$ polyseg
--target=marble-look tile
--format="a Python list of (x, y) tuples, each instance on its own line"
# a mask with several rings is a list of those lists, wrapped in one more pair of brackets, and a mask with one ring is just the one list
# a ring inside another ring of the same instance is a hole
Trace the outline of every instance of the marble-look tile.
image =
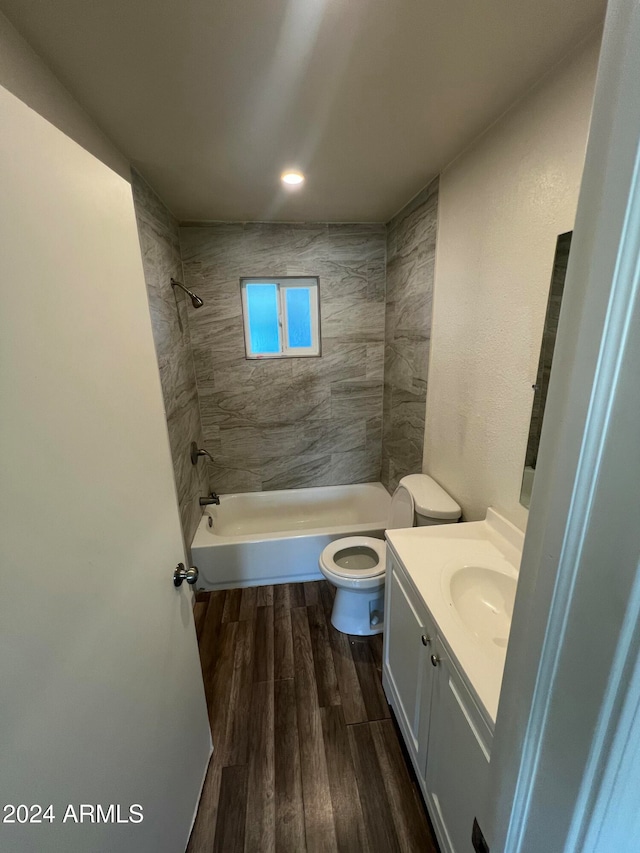
[(201, 512), (198, 501), (199, 496), (207, 494), (209, 490), (209, 464), (207, 460), (201, 458), (196, 466), (192, 465), (190, 457), (190, 444), (196, 437), (192, 414), (188, 411), (183, 411), (168, 420), (168, 425), (181, 517), (187, 524), (186, 529), (191, 532), (191, 536), (185, 542), (189, 545), (194, 531), (197, 526)]
[(189, 324), (191, 340), (207, 339), (207, 333), (212, 324), (217, 333), (220, 327), (224, 327), (231, 320), (242, 320), (242, 303), (240, 278), (229, 281), (213, 281), (209, 280), (198, 282), (197, 278), (187, 272), (184, 277), (184, 284), (197, 293), (204, 300), (204, 305), (192, 313)]
[(200, 394), (202, 388), (207, 387), (213, 390), (216, 376), (219, 369), (213, 352), (209, 347), (192, 344), (192, 352), (197, 386)]
[(375, 451), (356, 451), (345, 453), (337, 453), (332, 455), (332, 480), (331, 485), (342, 485), (351, 483), (372, 482), (379, 481), (381, 466), (381, 451), (378, 447)]
[(203, 424), (203, 438), (204, 442), (203, 447), (210, 453), (214, 460), (219, 459), (222, 453), (221, 434), (221, 427), (210, 423), (205, 431)]
[(229, 427), (221, 426), (219, 435), (220, 447), (218, 458), (221, 462), (230, 458), (242, 458), (259, 459), (261, 455), (261, 433), (258, 426), (233, 426)]
[[(356, 481), (380, 466), (381, 431), (367, 428), (368, 420), (380, 420), (382, 411), (385, 316), (385, 226), (352, 225), (247, 223), (182, 228), (180, 232), (185, 282), (205, 300), (205, 307), (188, 315), (205, 439), (219, 442), (219, 466), (226, 485), (234, 491), (340, 483), (332, 458), (352, 459), (339, 476), (352, 471)], [(317, 358), (247, 360), (245, 356), (240, 291), (240, 277), (298, 275), (320, 277), (322, 356)], [(362, 458), (351, 454), (367, 454), (372, 461), (367, 469)], [(242, 452), (250, 454), (244, 468), (238, 458)]]
[(190, 350), (179, 349), (173, 358), (169, 358), (159, 365), (160, 376), (167, 417), (171, 417), (176, 411), (185, 408), (193, 408), (197, 410), (198, 406), (197, 389), (192, 356)]
[(389, 383), (385, 382), (383, 389), (383, 404), (382, 408), (383, 426), (383, 452), (385, 452), (387, 440), (391, 434), (391, 421), (392, 387)]
[(227, 390), (220, 391), (205, 385), (199, 384), (199, 395), (201, 417), (204, 433), (208, 434), (210, 427), (228, 428), (233, 427), (240, 428), (258, 424), (258, 406), (256, 400), (248, 396), (243, 388), (231, 388)]
[(327, 383), (321, 379), (312, 375), (294, 376), (290, 385), (279, 385), (275, 394), (272, 386), (257, 388), (254, 395), (258, 423), (263, 427), (274, 425), (297, 423), (304, 420), (321, 419), (330, 419), (332, 412), (332, 402)]
[(193, 346), (195, 370), (198, 385), (206, 380), (205, 376), (212, 376), (222, 390), (226, 386), (223, 378), (225, 371), (233, 371), (238, 365), (247, 363), (243, 336), (239, 342), (238, 337), (243, 335), (241, 324), (237, 326), (221, 327), (218, 335), (212, 335), (209, 342), (196, 339)]
[(384, 226), (335, 225), (330, 223), (327, 228), (314, 235), (312, 239), (305, 239), (305, 245), (299, 244), (296, 253), (300, 259), (325, 259), (333, 261), (340, 261), (358, 259), (375, 260), (384, 255), (384, 247), (385, 233)]
[(332, 467), (330, 454), (304, 454), (294, 457), (279, 456), (262, 460), (262, 490), (288, 489), (335, 484), (332, 481)]
[(369, 380), (374, 380), (378, 383), (383, 383), (384, 379), (385, 361), (385, 346), (383, 340), (378, 342), (366, 344), (366, 378)]
[(429, 250), (434, 250), (437, 236), (438, 179), (435, 179), (416, 196), (394, 217), (393, 224), (395, 232), (393, 250), (400, 255), (414, 251), (415, 247), (425, 247)]
[[(287, 274), (291, 276), (318, 275), (320, 279), (320, 291), (321, 303), (326, 299), (333, 299), (339, 297), (347, 297), (368, 300), (368, 270), (369, 262), (365, 259), (347, 259), (341, 262), (330, 260), (312, 263), (288, 263), (287, 268)], [(315, 272), (310, 272), (311, 268)]]
[(367, 445), (367, 424), (353, 419), (333, 419), (327, 420), (320, 420), (265, 427), (261, 429), (261, 458), (277, 458), (285, 451), (293, 456), (306, 455), (323, 455), (358, 450), (365, 450)]
[(429, 350), (430, 340), (421, 334), (398, 333), (393, 342), (385, 348), (385, 378), (387, 383), (393, 387), (415, 393), (422, 393), (426, 396)]
[(225, 494), (262, 491), (261, 466), (260, 460), (239, 458), (214, 462), (211, 468), (211, 487), (219, 494)]
[(277, 397), (283, 389), (286, 390), (297, 387), (301, 384), (307, 383), (312, 384), (314, 379), (312, 374), (295, 374), (294, 367), (297, 360), (307, 363), (316, 359), (298, 359), (282, 358), (280, 359), (268, 359), (244, 360), (236, 365), (237, 373), (229, 372), (225, 375), (235, 382), (239, 382), (260, 401), (266, 396)]
[(386, 443), (389, 454), (394, 463), (396, 470), (401, 472), (400, 476), (410, 473), (415, 473), (421, 471), (424, 435), (425, 411), (425, 399), (423, 395), (416, 395), (395, 389), (392, 393), (391, 416), (391, 434)]
[(391, 475), (391, 471), (390, 456), (383, 449), (381, 460), (381, 465), (380, 480), (386, 487), (392, 495), (398, 483), (392, 484)]
[(382, 412), (382, 398), (380, 392), (380, 383), (374, 380), (345, 380), (331, 383), (331, 416), (337, 418), (352, 417), (365, 420), (379, 416)]
[(321, 315), (322, 333), (328, 337), (351, 342), (370, 342), (382, 340), (384, 336), (385, 308), (383, 303), (366, 301), (341, 297), (330, 301), (325, 301), (321, 306)]
[(388, 480), (384, 479), (381, 481), (385, 484), (388, 482), (387, 488), (392, 496), (404, 474), (401, 474), (394, 461), (391, 457), (387, 457), (387, 464), (386, 469), (383, 461), (383, 469)]
[(395, 322), (396, 330), (401, 332), (414, 331), (429, 335), (432, 321), (433, 286), (435, 266), (435, 256), (431, 255), (415, 267), (414, 273), (401, 294), (396, 292), (395, 303)]
[(201, 514), (198, 498), (209, 490), (209, 473), (206, 464), (192, 465), (188, 453), (191, 440), (201, 445), (204, 439), (201, 422), (189, 326), (189, 305), (185, 295), (170, 286), (171, 277), (181, 280), (183, 275), (178, 226), (177, 222), (161, 201), (134, 170), (132, 174), (132, 187), (155, 346), (158, 362), (183, 533), (186, 546), (190, 544)]
[(367, 298), (372, 301), (381, 302), (385, 302), (386, 298), (386, 264), (384, 259), (368, 262), (367, 273)]
[(322, 335), (322, 353), (320, 358), (306, 358), (283, 360), (283, 362), (291, 365), (292, 376), (313, 375), (323, 378), (327, 383), (344, 379), (367, 378), (367, 343), (351, 343)]
[(383, 423), (382, 416), (378, 416), (367, 419), (366, 426), (366, 444), (365, 449), (372, 454), (381, 452), (382, 444), (382, 439)]
[(194, 319), (191, 323), (191, 338), (195, 347), (207, 347), (221, 356), (229, 352), (234, 359), (246, 357), (242, 315), (231, 317), (218, 317), (215, 311), (216, 302), (212, 300), (214, 310), (211, 317), (203, 315), (202, 320)]
[(385, 332), (384, 341), (386, 347), (393, 343), (395, 335), (395, 303), (392, 301), (387, 301), (385, 311)]
[(160, 252), (165, 253), (169, 251), (180, 254), (179, 235), (176, 221), (173, 216), (142, 178), (132, 169), (132, 188), (138, 225), (140, 233), (151, 238), (149, 242), (159, 248)]
[(264, 461), (264, 469), (263, 490), (295, 488), (299, 488), (311, 485), (315, 486), (342, 485), (353, 483), (378, 481), (380, 474), (380, 451), (373, 453), (364, 450), (322, 455), (302, 454), (289, 459), (277, 458)]
[(433, 270), (435, 253), (417, 250), (406, 258), (396, 257), (387, 264), (387, 284), (386, 295), (387, 301), (397, 302), (405, 299), (410, 299), (412, 295), (430, 296), (429, 285), (433, 284), (429, 277)]
[(437, 178), (408, 204), (387, 226), (386, 311), (381, 476), (384, 483), (392, 493), (402, 475), (422, 470), (429, 345), (431, 331), (435, 251), (437, 228), (438, 183)]

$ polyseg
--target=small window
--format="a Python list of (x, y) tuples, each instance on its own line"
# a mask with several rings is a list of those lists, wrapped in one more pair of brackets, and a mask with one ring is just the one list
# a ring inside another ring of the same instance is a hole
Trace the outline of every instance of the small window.
[(246, 354), (247, 358), (266, 358), (320, 356), (319, 309), (319, 283), (317, 277), (271, 279), (263, 278), (241, 278), (241, 284)]

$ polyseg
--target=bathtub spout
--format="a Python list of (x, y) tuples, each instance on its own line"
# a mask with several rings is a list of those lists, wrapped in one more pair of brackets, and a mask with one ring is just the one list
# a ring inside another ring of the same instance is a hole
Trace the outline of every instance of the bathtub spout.
[(220, 503), (220, 497), (216, 493), (212, 491), (208, 497), (200, 497), (199, 502), (200, 506), (207, 506), (212, 504), (219, 505)]

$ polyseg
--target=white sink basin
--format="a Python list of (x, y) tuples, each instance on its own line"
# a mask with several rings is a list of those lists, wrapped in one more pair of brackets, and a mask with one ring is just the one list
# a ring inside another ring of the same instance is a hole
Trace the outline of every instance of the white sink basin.
[(524, 534), (490, 508), (485, 521), (386, 531), (386, 535), (391, 547), (406, 570), (413, 585), (436, 623), (439, 636), (486, 713), (492, 726), (495, 721), (513, 611)]
[(482, 643), (502, 649), (506, 649), (508, 641), (517, 583), (514, 577), (493, 568), (474, 565), (467, 565), (453, 571), (448, 580), (448, 591), (452, 604), (465, 628)]

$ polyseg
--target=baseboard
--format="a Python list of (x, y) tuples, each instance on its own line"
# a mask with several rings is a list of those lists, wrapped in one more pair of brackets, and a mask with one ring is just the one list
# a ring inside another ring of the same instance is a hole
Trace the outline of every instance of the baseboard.
[(205, 766), (204, 773), (192, 820), (189, 833), (185, 847), (185, 852), (188, 846), (195, 824), (201, 800), (209, 769), (214, 752), (214, 748), (212, 739), (210, 734), (210, 749), (209, 758)]

